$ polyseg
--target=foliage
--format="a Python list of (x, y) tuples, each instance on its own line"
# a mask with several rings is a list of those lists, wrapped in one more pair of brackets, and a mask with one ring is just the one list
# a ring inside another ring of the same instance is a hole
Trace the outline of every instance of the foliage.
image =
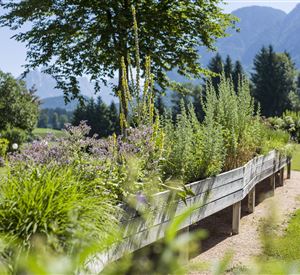
[(121, 135), (117, 137), (114, 135), (106, 139), (98, 139), (94, 136), (88, 137), (90, 127), (83, 122), (80, 125), (75, 127), (68, 125), (62, 138), (58, 139), (50, 137), (26, 145), (21, 152), (14, 153), (10, 157), (10, 162), (11, 166), (17, 166), (21, 164), (27, 167), (34, 167), (37, 165), (45, 165), (50, 169), (56, 166), (64, 167), (73, 166), (73, 170), (83, 174), (85, 178), (106, 188), (112, 198), (121, 200), (125, 198), (130, 194), (135, 194), (140, 190), (156, 192), (160, 187), (160, 181), (156, 174), (160, 164), (163, 138), (158, 129), (144, 126), (138, 129), (128, 129), (126, 133), (126, 139)]
[(255, 155), (259, 146), (260, 138), (259, 118), (255, 114), (255, 110), (253, 100), (250, 95), (249, 82), (244, 78), (240, 79), (238, 93), (235, 92), (233, 83), (230, 79), (226, 79), (223, 74), (217, 92), (209, 81), (207, 85), (206, 90), (205, 110), (206, 116), (210, 115), (215, 119), (216, 123), (220, 126), (224, 142), (224, 149), (226, 156), (223, 170), (229, 170), (241, 166)]
[(0, 71), (0, 130), (4, 130), (7, 128), (19, 128), (25, 131), (30, 133), (35, 127), (37, 121), (38, 111), (38, 100), (34, 94), (35, 90), (27, 90), (24, 82), (20, 80), (15, 79), (12, 75), (4, 73)]
[(286, 111), (283, 115), (282, 117), (272, 117), (268, 119), (268, 121), (273, 128), (276, 129), (280, 129), (288, 132), (293, 140), (297, 142), (300, 142), (300, 113), (298, 112)]
[(292, 169), (292, 170), (299, 171), (300, 171), (300, 145), (298, 144), (296, 144), (295, 147), (295, 149), (293, 153)]
[(12, 146), (14, 143), (18, 144), (18, 146), (22, 145), (27, 139), (28, 137), (27, 132), (20, 128), (13, 128), (9, 127), (4, 131), (2, 132), (2, 136), (8, 140), (9, 140), (9, 150), (12, 151)]
[(100, 137), (106, 137), (113, 134), (113, 133), (120, 134), (120, 128), (119, 124), (118, 113), (115, 103), (112, 102), (109, 107), (102, 101), (101, 97), (98, 97), (96, 103), (93, 98), (89, 100), (86, 104), (82, 105), (78, 105), (76, 110), (74, 112), (72, 122), (73, 125), (79, 125), (81, 121), (85, 120), (91, 128), (90, 137), (96, 134)]
[(6, 156), (6, 153), (8, 149), (9, 143), (9, 141), (8, 140), (4, 138), (0, 138), (0, 157), (2, 158)]
[(234, 88), (236, 92), (238, 91), (239, 83), (242, 78), (246, 78), (246, 75), (242, 66), (241, 62), (238, 60), (234, 63), (233, 63), (231, 58), (228, 54), (224, 63), (221, 55), (217, 52), (216, 56), (211, 59), (209, 64), (208, 65), (208, 69), (215, 75), (211, 76), (210, 80), (215, 90), (217, 91), (220, 83), (222, 74), (224, 74), (227, 79), (231, 79), (233, 82)]
[(290, 92), (294, 92), (296, 88), (295, 78), (296, 74), (295, 66), (288, 53), (274, 53), (272, 45), (267, 48), (263, 47), (260, 52), (256, 56), (254, 62), (254, 72), (252, 75), (252, 81), (254, 85), (253, 95), (261, 107), (262, 115), (269, 117), (270, 116), (280, 116), (284, 111), (290, 107), (289, 94)]
[(218, 53), (217, 52), (216, 56), (211, 59), (208, 65), (208, 69), (212, 72), (216, 74), (216, 76), (213, 76), (211, 79), (212, 84), (215, 90), (217, 90), (220, 82), (220, 76), (224, 70), (224, 66), (222, 58), (220, 54)]
[[(1, 221), (0, 230), (0, 234), (8, 241), (7, 248), (1, 251), (6, 260), (16, 257), (16, 258), (26, 250), (31, 250), (34, 246), (37, 238), (45, 241), (45, 249), (50, 249), (55, 253), (78, 253), (78, 251), (96, 243), (101, 247), (101, 243), (107, 240), (111, 237), (117, 222), (115, 218), (116, 214), (116, 208), (108, 197), (107, 192), (103, 187), (97, 186), (91, 181), (85, 179), (84, 175), (77, 174), (72, 171), (73, 167), (63, 168), (58, 166), (48, 169), (47, 167), (37, 166), (31, 169), (25, 169), (21, 166), (9, 172), (5, 179), (1, 178), (0, 190), (1, 194), (0, 203), (0, 217)], [(19, 250), (10, 250), (15, 244)]]
[[(133, 60), (137, 44), (131, 15), (133, 6), (136, 10), (136, 15), (139, 28), (139, 51), (141, 55), (141, 64), (145, 64), (146, 56), (152, 56), (154, 80), (164, 88), (167, 83), (165, 72), (176, 68), (180, 74), (190, 74), (198, 76), (201, 71), (198, 61), (198, 47), (202, 46), (213, 49), (216, 38), (225, 36), (225, 31), (235, 17), (224, 13), (220, 6), (223, 0), (200, 1), (191, 1), (185, 0), (179, 3), (175, 2), (151, 1), (112, 2), (103, 0), (99, 2), (89, 0), (75, 4), (71, 1), (62, 2), (58, 1), (37, 3), (36, 1), (18, 2), (1, 2), (1, 7), (7, 11), (0, 18), (1, 26), (7, 26), (15, 30), (29, 23), (33, 27), (24, 29), (14, 37), (19, 41), (27, 43), (28, 68), (44, 67), (46, 72), (51, 74), (58, 82), (58, 86), (64, 89), (66, 94), (71, 93), (75, 96), (79, 95), (77, 76), (88, 75), (96, 82), (96, 89), (99, 90), (101, 80), (106, 84), (107, 77), (113, 77), (115, 71), (119, 72), (119, 87), (121, 87), (121, 78), (123, 70), (120, 62), (122, 58)], [(126, 69), (129, 62), (126, 61)], [(133, 64), (135, 68), (138, 64)]]
[(48, 109), (44, 109), (40, 110), (38, 122), (37, 127), (40, 128), (51, 128), (59, 130), (63, 129), (65, 124), (71, 122), (72, 117), (73, 113), (64, 109), (60, 108), (50, 109), (46, 108)]
[[(285, 146), (289, 141), (289, 135), (286, 131), (280, 130), (275, 130), (271, 129), (267, 126), (261, 125), (262, 129), (262, 137), (261, 148), (260, 153), (265, 154), (269, 152), (274, 149), (276, 149), (280, 151), (285, 149), (285, 147)], [(287, 155), (290, 152), (286, 152)], [(286, 148), (286, 149), (290, 149), (288, 148)]]

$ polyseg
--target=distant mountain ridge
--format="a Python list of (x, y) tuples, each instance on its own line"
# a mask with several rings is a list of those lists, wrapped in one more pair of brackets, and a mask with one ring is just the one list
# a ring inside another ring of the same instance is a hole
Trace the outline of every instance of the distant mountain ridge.
[[(58, 96), (56, 97), (50, 97), (42, 99), (41, 100), (40, 108), (43, 109), (54, 109), (59, 108), (64, 109), (68, 111), (74, 111), (79, 103), (80, 102), (76, 99), (71, 101), (66, 104), (63, 96)], [(87, 99), (88, 99), (88, 97), (84, 97)]]
[[(31, 88), (34, 86), (37, 90), (37, 94), (42, 100), (47, 99), (44, 101), (48, 102), (50, 98), (54, 98), (52, 101), (53, 104), (59, 97), (59, 105), (61, 105), (63, 98), (63, 91), (56, 89), (55, 90), (56, 82), (51, 76), (36, 70), (37, 71), (30, 71), (23, 80), (26, 82), (27, 88)], [(96, 97), (100, 95), (102, 99), (105, 103), (109, 104), (113, 101), (116, 101), (116, 98), (112, 94), (112, 88), (102, 85), (100, 93), (95, 95), (94, 90), (94, 85), (89, 81), (87, 77), (79, 77), (78, 79), (81, 92), (82, 95), (89, 98), (92, 97)], [(112, 84), (117, 80), (112, 79)]]
[[(298, 68), (300, 68), (300, 4), (299, 4), (288, 14), (280, 10), (269, 7), (256, 6), (246, 7), (237, 10), (231, 13), (241, 20), (236, 25), (240, 31), (228, 30), (230, 36), (219, 40), (216, 45), (219, 53), (225, 58), (229, 53), (233, 60), (240, 60), (245, 68), (249, 71), (253, 68), (253, 60), (258, 51), (264, 46), (267, 46), (271, 44), (274, 46), (275, 51), (281, 52), (286, 51), (290, 53)], [(215, 53), (208, 53), (201, 49), (199, 50), (202, 56), (201, 60), (202, 64), (207, 65), (211, 57), (215, 55)]]

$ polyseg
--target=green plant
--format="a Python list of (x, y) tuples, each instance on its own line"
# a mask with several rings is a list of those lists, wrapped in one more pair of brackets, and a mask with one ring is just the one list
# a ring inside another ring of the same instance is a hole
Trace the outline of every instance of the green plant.
[(9, 150), (12, 151), (12, 146), (14, 143), (18, 144), (19, 147), (25, 142), (28, 137), (28, 133), (25, 131), (19, 128), (14, 128), (10, 127), (8, 128), (2, 132), (2, 136), (6, 138), (9, 142)]
[(255, 155), (259, 144), (260, 136), (259, 119), (255, 112), (253, 100), (250, 94), (249, 82), (245, 78), (241, 78), (239, 84), (237, 93), (235, 90), (233, 83), (231, 79), (226, 79), (223, 74), (220, 79), (220, 83), (217, 91), (209, 80), (206, 86), (206, 98), (202, 104), (206, 117), (211, 117), (210, 120), (215, 120), (214, 128), (218, 127), (223, 136), (225, 159), (223, 170), (229, 170), (241, 166)]
[(51, 169), (40, 166), (24, 169), (24, 165), (19, 167), (14, 167), (13, 173), (10, 171), (5, 179), (1, 178), (0, 191), (0, 234), (11, 240), (18, 244), (20, 251), (31, 248), (33, 239), (37, 237), (44, 239), (47, 246), (57, 252), (63, 252), (70, 253), (74, 250), (81, 249), (94, 243), (100, 244), (110, 236), (116, 224), (115, 216), (116, 214), (116, 208), (106, 194), (108, 191), (102, 187), (96, 185), (89, 181), (85, 181), (83, 176), (79, 175), (72, 170), (72, 167), (67, 168), (55, 167)]
[(1, 158), (5, 157), (7, 150), (8, 150), (9, 142), (8, 140), (4, 138), (0, 138), (0, 157), (3, 157)]

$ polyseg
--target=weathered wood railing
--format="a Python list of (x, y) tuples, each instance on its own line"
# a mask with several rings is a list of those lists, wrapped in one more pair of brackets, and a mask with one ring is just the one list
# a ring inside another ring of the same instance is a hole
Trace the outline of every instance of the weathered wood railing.
[(122, 243), (113, 248), (107, 253), (96, 259), (90, 267), (96, 271), (107, 263), (119, 259), (123, 255), (137, 250), (146, 246), (164, 237), (165, 232), (168, 226), (174, 217), (178, 216), (192, 206), (199, 205), (178, 229), (184, 229), (197, 222), (230, 206), (233, 206), (232, 227), (233, 234), (239, 234), (239, 224), (241, 212), (241, 201), (248, 195), (248, 211), (253, 213), (255, 205), (255, 186), (260, 182), (267, 179), (270, 186), (271, 191), (275, 191), (275, 180), (277, 177), (279, 185), (283, 185), (283, 170), (286, 165), (288, 168), (288, 179), (290, 176), (290, 159), (280, 155), (277, 151), (273, 151), (266, 155), (254, 158), (242, 167), (221, 174), (213, 177), (186, 185), (193, 191), (194, 195), (187, 198), (185, 203), (181, 200), (177, 199), (172, 191), (165, 191), (154, 195), (151, 204), (147, 205), (147, 218), (141, 216), (137, 210), (133, 211), (126, 211), (126, 215), (123, 217), (124, 231), (124, 239)]

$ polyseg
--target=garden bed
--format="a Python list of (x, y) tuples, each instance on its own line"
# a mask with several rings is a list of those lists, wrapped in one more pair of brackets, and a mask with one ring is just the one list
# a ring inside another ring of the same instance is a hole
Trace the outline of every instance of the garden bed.
[[(183, 229), (205, 218), (230, 206), (242, 201), (258, 183), (280, 171), (286, 166), (290, 164), (290, 159), (282, 155), (275, 150), (266, 155), (254, 158), (242, 167), (229, 171), (207, 179), (188, 184), (187, 187), (191, 189), (194, 194), (188, 197), (185, 202), (174, 196), (174, 192), (166, 191), (153, 195), (153, 203), (148, 205), (146, 201), (142, 203), (147, 210), (147, 216), (142, 216), (137, 210), (127, 211), (123, 217), (124, 231), (124, 241), (120, 244), (113, 248), (105, 255), (103, 255), (92, 264), (93, 268), (97, 268), (120, 258), (125, 254), (135, 251), (159, 240), (164, 237), (166, 230), (174, 218), (179, 216), (191, 207), (195, 208), (190, 216), (180, 225), (179, 229)], [(101, 263), (99, 266), (99, 259)]]

